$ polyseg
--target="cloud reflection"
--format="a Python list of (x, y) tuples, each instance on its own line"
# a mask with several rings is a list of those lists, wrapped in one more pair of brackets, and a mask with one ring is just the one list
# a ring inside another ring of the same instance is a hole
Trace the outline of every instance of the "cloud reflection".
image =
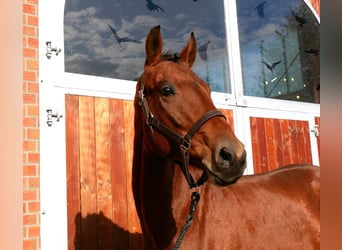
[[(106, 0), (99, 2), (85, 2), (72, 0), (66, 2), (64, 21), (65, 55), (65, 68), (67, 72), (133, 80), (135, 80), (142, 72), (145, 59), (145, 41), (146, 35), (151, 28), (158, 24), (162, 26), (163, 46), (163, 51), (178, 52), (186, 45), (191, 31), (194, 31), (198, 44), (211, 41), (208, 51), (208, 59), (203, 63), (198, 57), (194, 69), (202, 78), (211, 80), (213, 85), (219, 90), (225, 90), (229, 89), (227, 77), (228, 73), (225, 26), (224, 17), (223, 1), (217, 1), (213, 2), (205, 1), (198, 2), (177, 0), (172, 2), (159, 1), (158, 5), (162, 6), (165, 13), (161, 11), (151, 11), (144, 6), (144, 1), (133, 0), (129, 1)], [(109, 26), (113, 27), (120, 38), (126, 38), (141, 42), (141, 44), (136, 42), (118, 42)]]

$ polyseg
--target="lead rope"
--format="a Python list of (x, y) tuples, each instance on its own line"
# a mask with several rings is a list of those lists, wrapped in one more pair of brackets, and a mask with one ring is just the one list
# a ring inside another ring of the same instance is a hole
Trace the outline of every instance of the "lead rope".
[[(181, 146), (181, 149), (183, 158), (183, 162), (185, 166), (181, 167), (181, 169), (188, 183), (191, 193), (191, 201), (189, 210), (189, 214), (187, 215), (186, 220), (184, 224), (181, 229), (180, 235), (178, 237), (174, 247), (173, 246), (173, 250), (178, 250), (182, 242), (185, 235), (192, 224), (193, 222), (194, 216), (196, 209), (196, 207), (200, 199), (199, 188), (199, 186), (203, 185), (204, 183), (208, 178), (207, 174), (204, 172), (197, 182), (198, 183), (195, 183), (190, 173), (189, 172), (189, 151), (191, 143), (191, 137), (186, 135), (187, 141), (186, 138)], [(193, 188), (196, 188), (196, 191), (193, 191)]]
[(197, 186), (197, 191), (192, 191), (191, 189), (191, 202), (190, 206), (189, 213), (187, 216), (186, 220), (181, 230), (181, 232), (177, 239), (177, 240), (174, 247), (173, 246), (173, 250), (178, 250), (186, 233), (192, 224), (193, 222), (194, 216), (195, 210), (196, 212), (196, 207), (200, 199), (200, 195), (198, 192), (198, 188)]

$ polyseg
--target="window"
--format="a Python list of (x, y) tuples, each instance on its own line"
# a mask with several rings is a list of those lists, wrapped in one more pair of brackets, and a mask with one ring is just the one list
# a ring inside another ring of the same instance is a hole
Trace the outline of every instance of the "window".
[(237, 8), (239, 35), (241, 54), (244, 95), (314, 103), (320, 103), (320, 39), (319, 24), (304, 1), (296, 0), (255, 1), (245, 0), (237, 0)]
[(224, 6), (223, 0), (210, 1), (180, 0), (169, 1), (163, 0), (136, 0), (122, 1), (116, 0), (86, 1), (70, 0), (65, 3), (64, 24), (64, 34), (65, 72), (136, 81), (142, 72), (145, 59), (145, 39), (148, 32), (152, 27), (160, 24), (163, 38), (163, 51), (170, 53), (178, 53), (186, 44), (192, 31), (194, 31), (197, 43), (198, 54), (196, 62), (193, 68), (196, 73), (211, 86), (213, 91), (231, 93), (229, 78)]

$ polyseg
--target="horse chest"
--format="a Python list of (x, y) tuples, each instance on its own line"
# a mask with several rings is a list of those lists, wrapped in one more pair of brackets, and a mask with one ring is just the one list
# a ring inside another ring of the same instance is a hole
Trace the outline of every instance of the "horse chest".
[[(206, 186), (200, 191), (201, 195), (201, 199), (196, 210), (194, 221), (183, 240), (181, 249), (293, 249), (319, 249), (319, 220), (312, 216), (308, 210), (294, 199), (292, 200), (285, 196), (278, 195), (278, 202), (274, 197), (269, 200), (262, 197), (263, 193), (252, 193), (247, 197), (243, 198), (243, 192), (229, 189), (223, 191), (214, 186)], [(170, 247), (174, 245), (181, 228), (185, 220), (186, 213), (188, 213), (188, 205), (183, 204), (182, 208), (175, 209), (175, 213), (177, 225), (177, 232)], [(313, 235), (312, 230), (316, 232)]]

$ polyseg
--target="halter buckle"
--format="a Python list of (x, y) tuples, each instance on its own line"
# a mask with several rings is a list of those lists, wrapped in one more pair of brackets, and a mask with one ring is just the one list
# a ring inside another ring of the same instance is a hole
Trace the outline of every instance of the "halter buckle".
[(199, 193), (199, 185), (195, 184), (194, 186), (189, 186), (191, 197), (192, 200), (196, 195), (196, 193)]
[(155, 121), (154, 118), (153, 114), (150, 112), (149, 111), (146, 115), (146, 119), (145, 120), (147, 125), (150, 125)]
[(187, 135), (183, 137), (180, 142), (180, 146), (181, 150), (186, 151), (190, 150), (191, 144), (191, 137)]

